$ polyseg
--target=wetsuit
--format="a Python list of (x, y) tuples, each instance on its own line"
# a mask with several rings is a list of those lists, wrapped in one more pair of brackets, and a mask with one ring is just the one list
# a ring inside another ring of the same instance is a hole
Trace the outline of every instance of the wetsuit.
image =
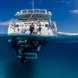
[(38, 31), (41, 35), (41, 29), (42, 29), (40, 24), (38, 30)]
[(41, 29), (41, 26), (39, 26), (38, 30), (40, 33)]
[(25, 53), (23, 51), (23, 55), (21, 57), (21, 63), (23, 64), (25, 62), (26, 58), (25, 57)]
[(16, 50), (16, 54), (19, 55), (18, 49), (20, 48), (20, 45), (18, 45), (18, 41), (16, 37), (13, 37), (12, 41), (12, 45), (15, 50)]
[(32, 32), (33, 34), (34, 26), (34, 25), (31, 25), (29, 30), (31, 34)]

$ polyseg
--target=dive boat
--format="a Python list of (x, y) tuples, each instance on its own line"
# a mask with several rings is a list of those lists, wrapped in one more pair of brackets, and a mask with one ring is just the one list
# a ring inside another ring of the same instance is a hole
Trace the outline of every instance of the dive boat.
[[(34, 8), (30, 9), (22, 10), (18, 12), (17, 11), (15, 15), (16, 19), (16, 20), (11, 22), (9, 25), (8, 30), (8, 34), (11, 35), (17, 34), (22, 35), (20, 34), (26, 35), (30, 35), (31, 34), (31, 30), (32, 30), (32, 34), (43, 36), (56, 36), (57, 34), (57, 29), (56, 24), (53, 20), (52, 22), (51, 19), (52, 13), (51, 12), (46, 10), (47, 9), (35, 9)], [(34, 27), (33, 31), (31, 27), (32, 26)]]

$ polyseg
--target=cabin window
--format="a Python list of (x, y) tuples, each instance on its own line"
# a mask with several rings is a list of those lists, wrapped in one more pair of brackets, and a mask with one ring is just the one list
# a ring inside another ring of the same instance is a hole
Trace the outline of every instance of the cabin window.
[(29, 14), (33, 13), (33, 10), (28, 10), (28, 13), (31, 13)]
[(45, 13), (45, 10), (41, 10), (40, 13)]
[(27, 13), (27, 10), (24, 10), (23, 13)]
[(45, 27), (48, 27), (48, 24), (45, 24)]
[(39, 13), (39, 10), (34, 10), (34, 13)]

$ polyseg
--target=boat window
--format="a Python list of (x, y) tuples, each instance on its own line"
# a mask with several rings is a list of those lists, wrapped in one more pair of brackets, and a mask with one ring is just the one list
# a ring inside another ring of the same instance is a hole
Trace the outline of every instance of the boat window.
[(43, 26), (45, 25), (40, 25)]
[(33, 10), (28, 10), (28, 13), (33, 13)]
[(45, 24), (45, 27), (48, 27), (48, 24)]
[(34, 10), (34, 13), (39, 13), (39, 10)]
[(27, 10), (24, 10), (23, 13), (27, 13)]
[(19, 27), (19, 25), (15, 25), (15, 27)]
[(45, 10), (40, 10), (40, 13), (45, 13)]

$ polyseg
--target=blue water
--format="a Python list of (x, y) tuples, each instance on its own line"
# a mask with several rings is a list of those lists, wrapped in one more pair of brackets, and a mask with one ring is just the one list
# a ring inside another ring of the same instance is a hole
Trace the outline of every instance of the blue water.
[(41, 50), (40, 54), (38, 54), (38, 59), (36, 60), (26, 60), (26, 62), (23, 66), (19, 67), (21, 66), (17, 63), (18, 61), (15, 51), (12, 47), (8, 42), (8, 39), (12, 38), (12, 36), (2, 35), (0, 37), (0, 78), (78, 78), (78, 36), (72, 37), (74, 36), (69, 37), (69, 36), (62, 37), (64, 36), (54, 37), (44, 37), (42, 38), (46, 40), (46, 41)]

